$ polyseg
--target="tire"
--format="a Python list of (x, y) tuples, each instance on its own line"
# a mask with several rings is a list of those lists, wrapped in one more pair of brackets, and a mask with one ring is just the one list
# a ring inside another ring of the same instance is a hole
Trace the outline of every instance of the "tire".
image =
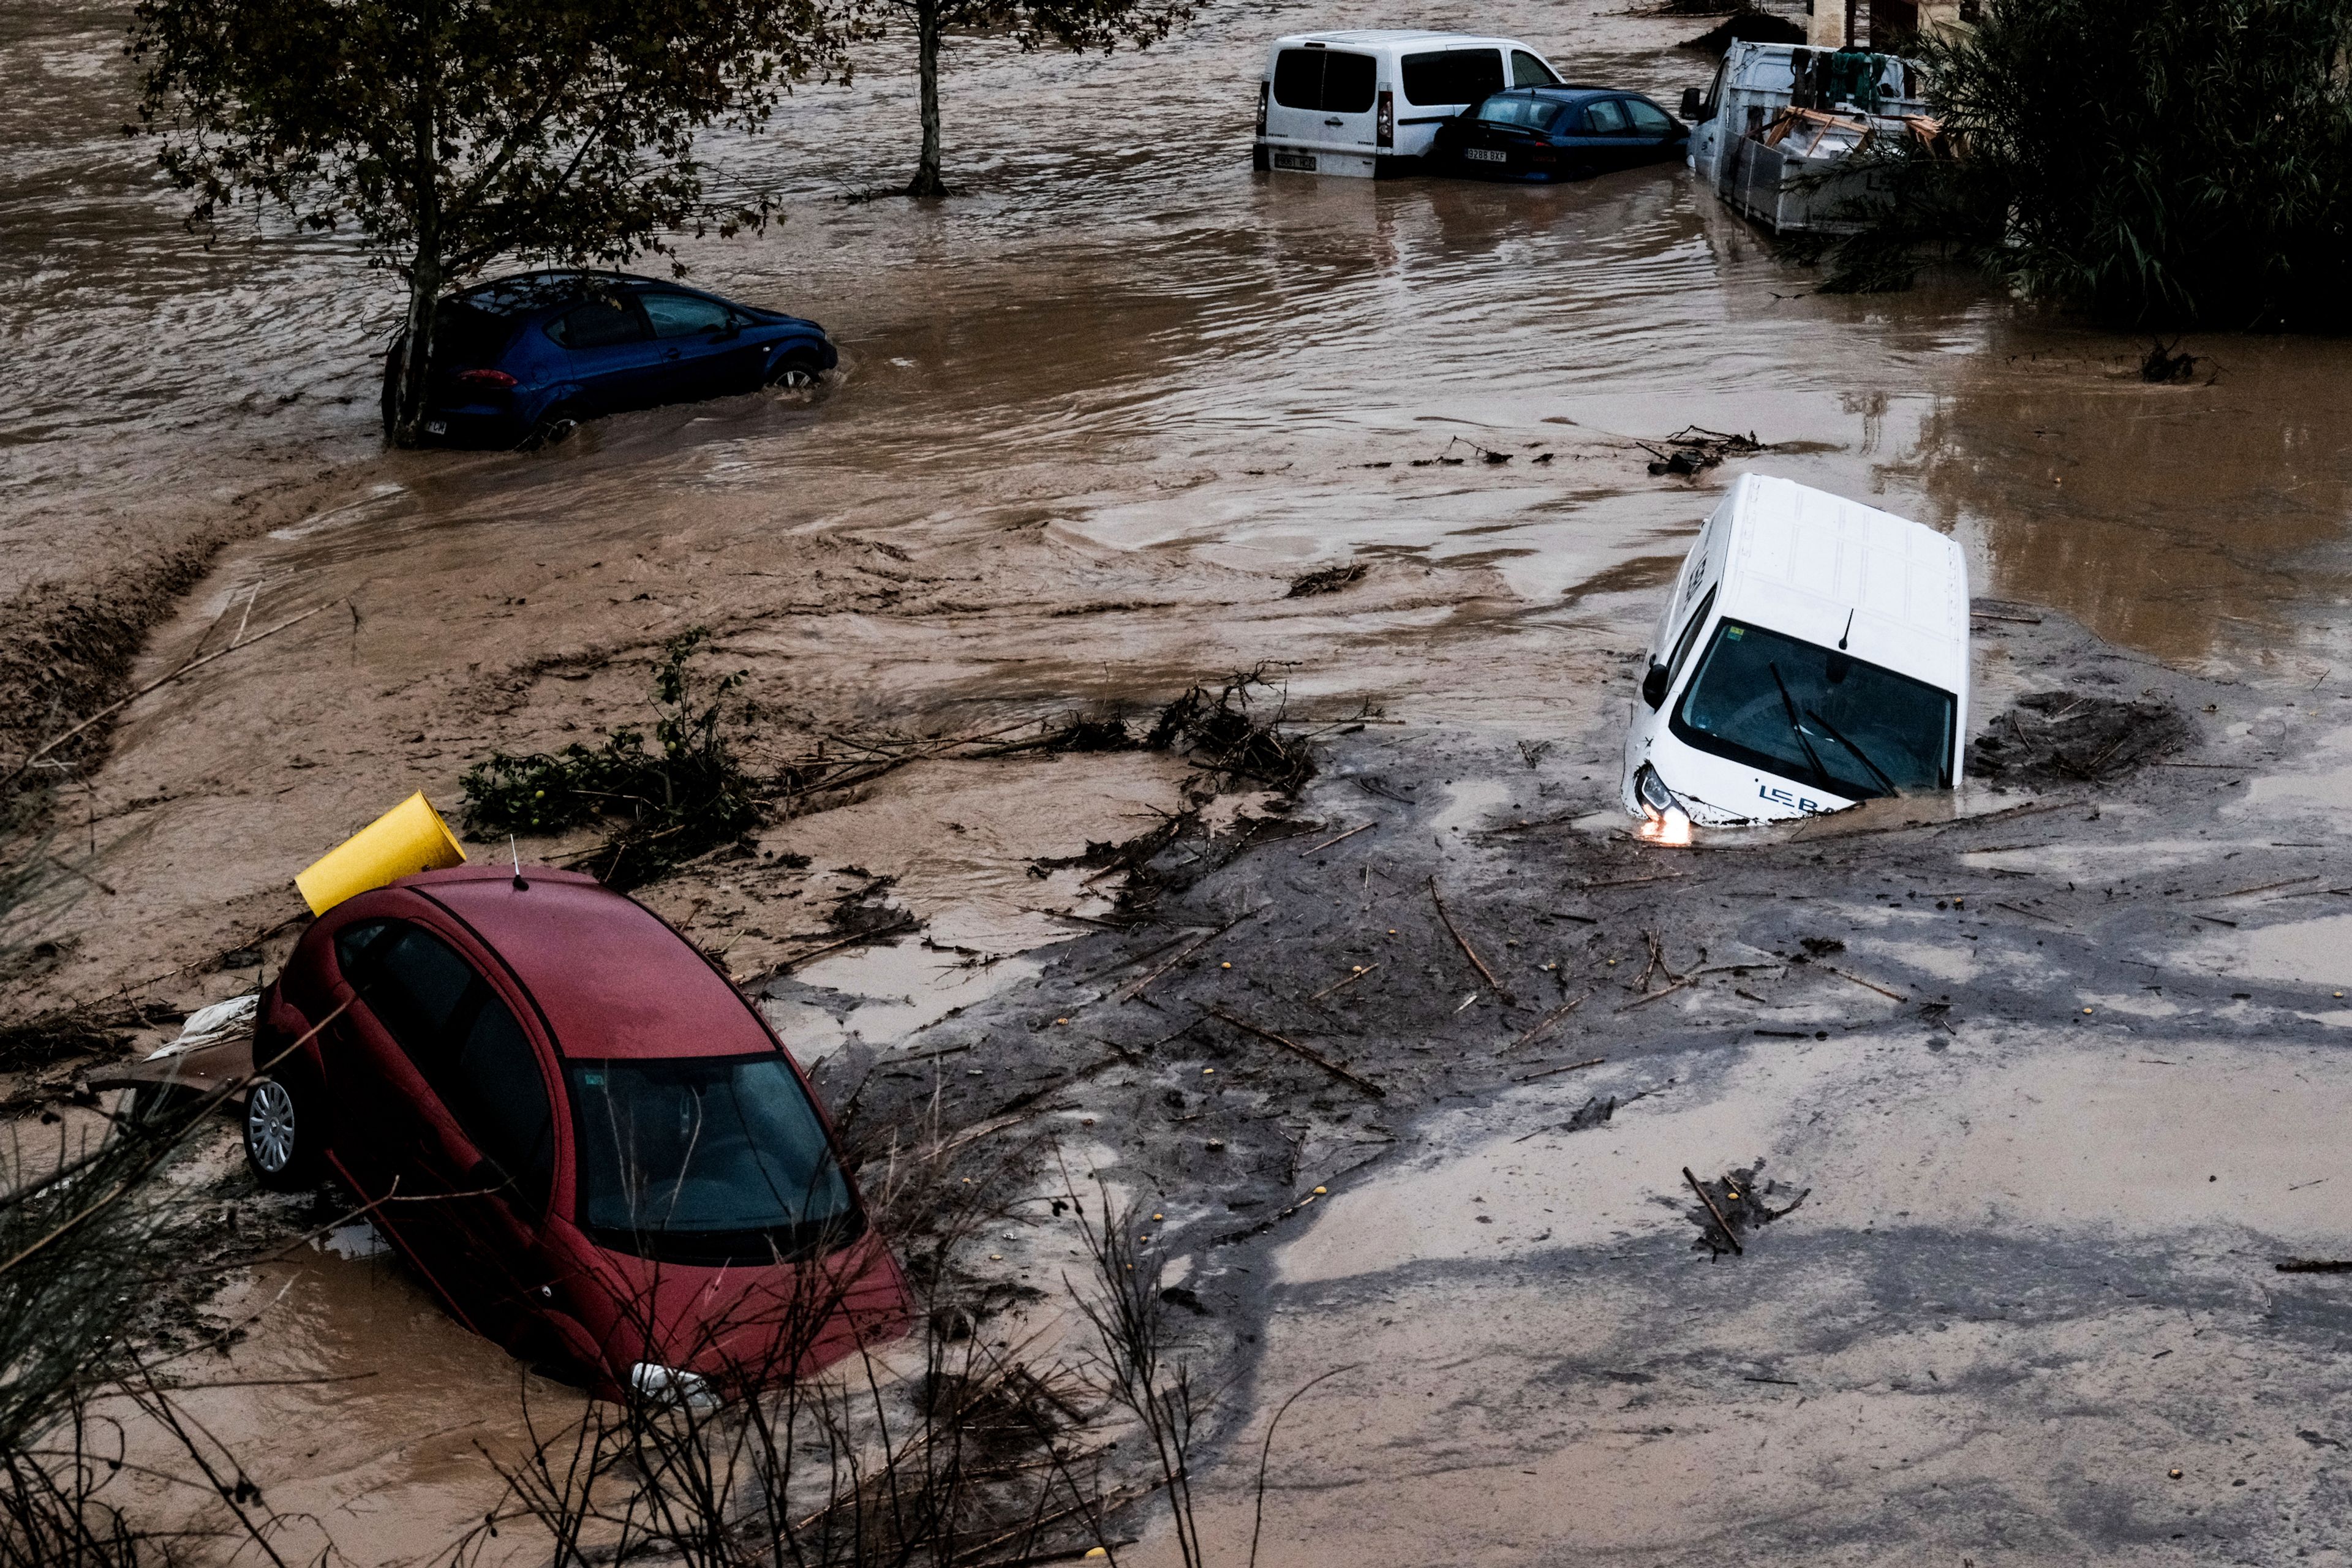
[(300, 1190), (316, 1184), (323, 1163), (321, 1148), (323, 1119), (317, 1096), (300, 1072), (256, 1078), (247, 1089), (243, 1118), (243, 1140), (248, 1165), (261, 1186), (275, 1191)]
[(783, 354), (769, 375), (766, 384), (772, 388), (785, 391), (814, 391), (821, 384), (824, 372), (819, 357), (808, 350), (793, 350)]
[(560, 445), (571, 438), (578, 430), (579, 421), (568, 407), (558, 407), (542, 417), (520, 444), (520, 450), (535, 451)]

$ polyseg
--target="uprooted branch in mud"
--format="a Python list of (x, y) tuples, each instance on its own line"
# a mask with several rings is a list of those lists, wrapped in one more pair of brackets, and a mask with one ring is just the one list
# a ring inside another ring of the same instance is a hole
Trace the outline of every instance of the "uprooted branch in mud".
[(617, 828), (587, 867), (614, 887), (632, 887), (749, 829), (760, 817), (756, 789), (720, 731), (725, 701), (744, 679), (740, 672), (710, 682), (698, 679), (689, 665), (709, 634), (696, 626), (669, 640), (655, 670), (654, 747), (634, 725), (615, 729), (595, 749), (576, 742), (557, 752), (515, 756), (498, 752), (467, 771), (460, 784), (472, 826), (490, 832), (543, 833), (560, 831), (598, 816), (614, 822)]
[[(1235, 674), (1215, 689), (1197, 685), (1161, 709), (1141, 734), (1123, 716), (1073, 713), (967, 735), (914, 740), (822, 736), (770, 778), (754, 777), (730, 740), (740, 723), (730, 701), (744, 678), (740, 673), (712, 679), (692, 668), (709, 634), (697, 626), (667, 642), (655, 669), (653, 740), (635, 725), (616, 727), (596, 746), (574, 742), (555, 752), (493, 753), (467, 771), (460, 783), (469, 826), (478, 832), (545, 836), (594, 822), (608, 828), (605, 839), (576, 862), (615, 888), (640, 886), (714, 848), (737, 841), (769, 814), (802, 815), (914, 763), (941, 759), (989, 759), (1027, 752), (1060, 753), (1150, 750), (1171, 752), (1195, 766), (1209, 791), (1242, 781), (1293, 792), (1313, 775), (1313, 760), (1305, 741), (1286, 731), (1286, 709), (1263, 668)], [(1097, 845), (1072, 861), (1102, 871), (1138, 868), (1181, 830), (1190, 814), (1125, 845)], [(1269, 711), (1255, 692), (1276, 694)]]
[[(1175, 752), (1208, 773), (1231, 780), (1251, 780), (1285, 793), (1298, 789), (1313, 775), (1314, 764), (1304, 742), (1282, 731), (1287, 707), (1262, 667), (1230, 678), (1213, 695), (1205, 686), (1196, 686), (1163, 710), (1142, 742), (1148, 749)], [(1273, 713), (1262, 716), (1254, 706), (1252, 692), (1259, 690), (1276, 694)]]

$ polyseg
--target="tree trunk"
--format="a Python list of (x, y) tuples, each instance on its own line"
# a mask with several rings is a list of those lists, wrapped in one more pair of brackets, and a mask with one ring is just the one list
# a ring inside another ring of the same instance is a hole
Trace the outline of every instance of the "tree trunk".
[(939, 83), (942, 23), (940, 0), (916, 0), (922, 142), (919, 166), (906, 193), (913, 198), (943, 197), (950, 193), (941, 175), (940, 126)]
[(419, 50), (415, 63), (410, 111), (413, 163), (410, 176), (415, 195), (415, 250), (407, 272), (410, 293), (388, 435), (396, 446), (409, 448), (419, 444), (431, 369), (432, 334), (445, 278), (439, 220), (438, 99), (438, 5), (427, 3), (418, 19)]
[(409, 300), (402, 339), (389, 433), (395, 446), (409, 447), (418, 444), (429, 382), (432, 334), (443, 279), (437, 258), (421, 252), (411, 266)]

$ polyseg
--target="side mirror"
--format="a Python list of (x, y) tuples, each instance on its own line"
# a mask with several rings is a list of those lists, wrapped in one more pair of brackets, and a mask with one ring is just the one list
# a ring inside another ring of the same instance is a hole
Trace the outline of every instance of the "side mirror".
[(1706, 119), (1706, 105), (1702, 89), (1696, 87), (1688, 87), (1684, 89), (1679, 107), (1681, 118), (1686, 121), (1696, 122)]
[(1647, 705), (1654, 710), (1661, 706), (1667, 693), (1670, 673), (1665, 665), (1654, 659), (1650, 664), (1642, 684), (1641, 694)]

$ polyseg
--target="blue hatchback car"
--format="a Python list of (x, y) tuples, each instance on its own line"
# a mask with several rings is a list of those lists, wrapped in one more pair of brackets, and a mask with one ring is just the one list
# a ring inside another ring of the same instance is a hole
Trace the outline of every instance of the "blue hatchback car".
[(1689, 130), (1647, 97), (1617, 89), (1570, 86), (1517, 89), (1494, 94), (1439, 128), (1427, 159), (1433, 173), (1525, 181), (1572, 180), (1639, 164), (1683, 159)]
[[(623, 410), (753, 391), (762, 386), (812, 387), (837, 363), (838, 353), (817, 323), (664, 281), (619, 273), (550, 270), (497, 279), (448, 297), (436, 312), (423, 439), (470, 447), (534, 446), (562, 439), (583, 419)], [(407, 348), (404, 331), (387, 353), (383, 405), (387, 433), (393, 424), (396, 384)]]

